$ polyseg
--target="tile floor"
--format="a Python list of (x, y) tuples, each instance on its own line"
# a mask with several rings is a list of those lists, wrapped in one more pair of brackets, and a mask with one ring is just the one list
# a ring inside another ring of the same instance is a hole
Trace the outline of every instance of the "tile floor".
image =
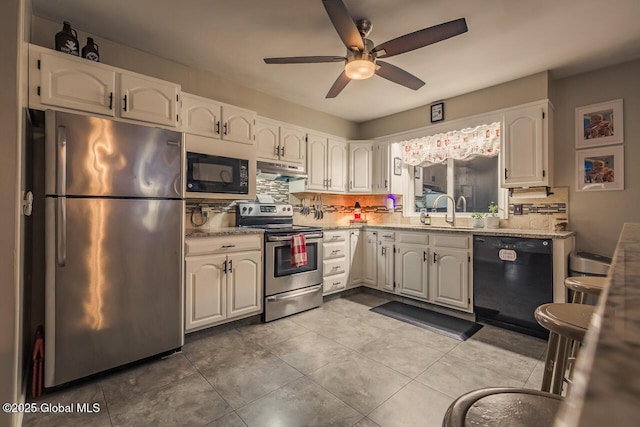
[(100, 412), (89, 414), (76, 413), (25, 415), (24, 426), (207, 426), (211, 427), (260, 426), (383, 426), (441, 426), (443, 415), (451, 402), (466, 391), (489, 386), (506, 386), (538, 388), (541, 382), (545, 341), (486, 325), (469, 340), (462, 342), (371, 312), (369, 308), (387, 302), (382, 297), (363, 292), (327, 302), (320, 308), (271, 323), (217, 328), (188, 335), (182, 352), (166, 359), (147, 363), (51, 394), (38, 401), (59, 404), (94, 402), (100, 403)]

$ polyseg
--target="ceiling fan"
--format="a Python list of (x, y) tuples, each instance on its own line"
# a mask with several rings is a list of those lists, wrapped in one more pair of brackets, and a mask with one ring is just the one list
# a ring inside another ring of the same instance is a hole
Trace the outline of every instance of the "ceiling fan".
[(354, 22), (342, 0), (322, 0), (327, 13), (339, 36), (347, 48), (346, 56), (317, 56), (264, 58), (266, 64), (281, 64), (345, 62), (344, 69), (327, 94), (325, 98), (334, 98), (344, 89), (351, 79), (360, 80), (370, 78), (375, 74), (393, 82), (411, 89), (417, 90), (425, 84), (422, 80), (398, 67), (386, 62), (381, 61), (377, 58), (386, 58), (414, 50), (458, 35), (468, 31), (466, 21), (462, 18), (420, 30), (391, 40), (374, 47), (373, 42), (366, 38), (372, 29), (372, 23), (364, 18)]

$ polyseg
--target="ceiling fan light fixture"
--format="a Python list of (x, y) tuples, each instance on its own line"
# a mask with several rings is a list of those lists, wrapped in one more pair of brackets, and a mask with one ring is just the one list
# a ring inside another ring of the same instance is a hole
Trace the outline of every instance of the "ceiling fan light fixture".
[(358, 59), (347, 62), (345, 66), (345, 73), (350, 79), (357, 80), (362, 80), (367, 79), (373, 76), (375, 72), (375, 64), (373, 61), (362, 59)]

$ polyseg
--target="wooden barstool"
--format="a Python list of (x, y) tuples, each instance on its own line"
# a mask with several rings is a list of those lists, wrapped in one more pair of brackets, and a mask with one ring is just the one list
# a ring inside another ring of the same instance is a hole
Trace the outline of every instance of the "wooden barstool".
[(501, 426), (540, 427), (551, 426), (561, 402), (562, 398), (558, 395), (535, 390), (512, 388), (485, 388), (469, 392), (457, 398), (449, 407), (444, 417), (442, 427), (484, 426), (488, 427)]
[(594, 306), (579, 304), (557, 303), (550, 303), (539, 306), (535, 311), (534, 315), (539, 324), (550, 331), (541, 390), (561, 395), (565, 373), (568, 365), (569, 347), (572, 340), (578, 344), (582, 342), (594, 310)]
[(599, 276), (572, 276), (566, 278), (564, 282), (565, 286), (573, 292), (572, 303), (584, 304), (587, 294), (599, 296), (606, 283), (607, 278)]

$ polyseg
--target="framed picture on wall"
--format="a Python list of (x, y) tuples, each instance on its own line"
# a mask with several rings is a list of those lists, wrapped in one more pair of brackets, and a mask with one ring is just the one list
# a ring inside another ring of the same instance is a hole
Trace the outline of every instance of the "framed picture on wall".
[(613, 147), (608, 147), (580, 150), (576, 151), (576, 189), (579, 191), (595, 191), (618, 190), (624, 190), (624, 146), (615, 146)]
[(576, 149), (604, 146), (623, 143), (623, 99), (615, 100), (576, 108), (575, 124)]
[(398, 175), (398, 176), (402, 175), (402, 162), (400, 157), (394, 157), (393, 170), (394, 175)]

